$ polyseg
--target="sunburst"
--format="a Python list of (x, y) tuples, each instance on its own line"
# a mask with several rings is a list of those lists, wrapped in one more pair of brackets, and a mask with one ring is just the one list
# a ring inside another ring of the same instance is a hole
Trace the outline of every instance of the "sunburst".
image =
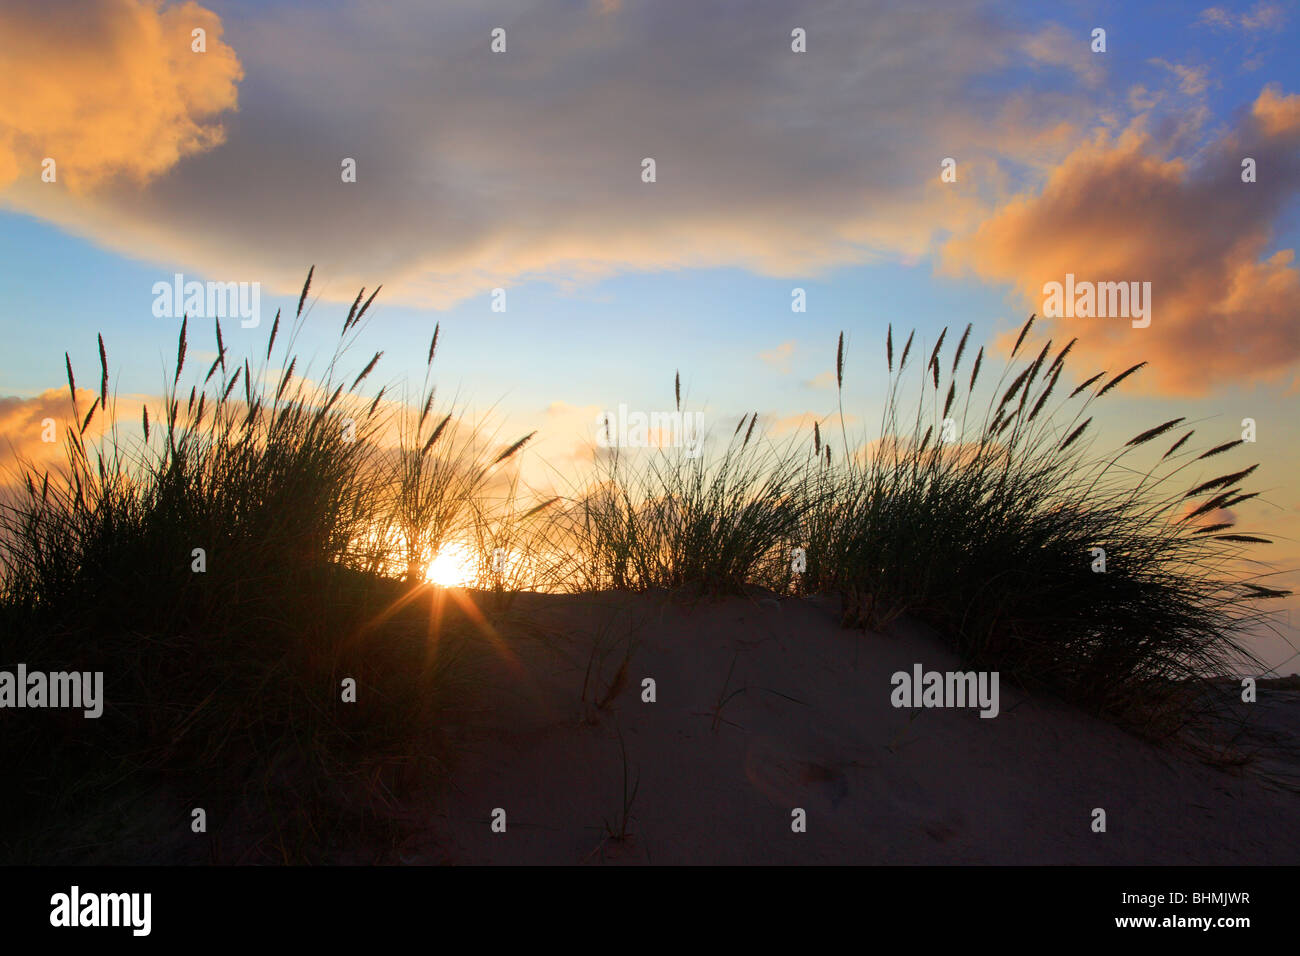
[(463, 587), (473, 582), (476, 575), (476, 563), (470, 550), (461, 544), (453, 543), (441, 548), (427, 567), (425, 574), (426, 581), (442, 587)]

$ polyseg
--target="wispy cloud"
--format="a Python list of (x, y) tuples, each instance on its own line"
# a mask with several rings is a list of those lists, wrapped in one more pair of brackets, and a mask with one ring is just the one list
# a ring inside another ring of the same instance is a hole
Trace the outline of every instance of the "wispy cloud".
[(1282, 25), (1286, 18), (1285, 11), (1280, 4), (1269, 2), (1259, 2), (1245, 12), (1235, 12), (1220, 6), (1210, 7), (1203, 10), (1197, 19), (1197, 23), (1203, 25), (1224, 30), (1237, 30), (1247, 32), (1253, 32), (1276, 29)]
[(1160, 58), (1153, 58), (1150, 62), (1167, 70), (1177, 78), (1180, 91), (1185, 95), (1191, 97), (1201, 97), (1209, 87), (1208, 69), (1203, 66), (1196, 67), (1170, 62)]
[(817, 389), (832, 389), (836, 387), (837, 383), (837, 378), (834, 370), (825, 370), (804, 383), (806, 386)]
[(1091, 87), (1101, 83), (1105, 76), (1104, 57), (1093, 54), (1085, 37), (1059, 24), (1051, 24), (1023, 38), (1021, 48), (1031, 61), (1039, 65), (1068, 69)]
[(758, 358), (783, 374), (788, 374), (790, 370), (790, 360), (796, 348), (795, 341), (789, 340), (772, 349), (760, 352)]

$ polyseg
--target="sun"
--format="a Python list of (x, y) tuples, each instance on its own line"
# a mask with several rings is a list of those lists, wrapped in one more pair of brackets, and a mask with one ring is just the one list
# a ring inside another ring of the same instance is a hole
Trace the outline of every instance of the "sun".
[(458, 544), (449, 544), (440, 549), (425, 571), (425, 581), (444, 587), (459, 587), (472, 583), (476, 575), (474, 556), (465, 546)]

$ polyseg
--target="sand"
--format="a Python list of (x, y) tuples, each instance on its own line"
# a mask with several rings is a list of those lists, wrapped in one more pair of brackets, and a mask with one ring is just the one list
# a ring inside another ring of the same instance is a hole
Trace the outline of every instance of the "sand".
[[(1300, 798), (1278, 782), (1296, 767), (1285, 751), (1300, 729), (1300, 692), (1260, 688), (1269, 732), (1257, 738), (1278, 744), (1251, 767), (1231, 771), (1204, 764), (1180, 749), (1153, 745), (1058, 700), (1031, 698), (1002, 681), (998, 717), (983, 720), (975, 709), (902, 709), (891, 706), (891, 675), (899, 671), (965, 669), (938, 638), (921, 625), (903, 621), (885, 635), (842, 630), (828, 601), (735, 598), (691, 604), (661, 595), (524, 596), (498, 630), (507, 653), (485, 652), (476, 666), (477, 703), (447, 715), (452, 771), (441, 786), (407, 803), (399, 812), (412, 833), (397, 854), (403, 863), (510, 864), (634, 863), (687, 864), (1292, 864), (1300, 862)], [(656, 702), (643, 702), (643, 679), (655, 680)], [(625, 815), (624, 769), (636, 796)], [(792, 832), (795, 809), (806, 814), (806, 832)], [(1093, 830), (1097, 808), (1105, 810), (1106, 832)], [(504, 833), (492, 829), (497, 809), (504, 810)], [(616, 677), (630, 644), (625, 682)]]

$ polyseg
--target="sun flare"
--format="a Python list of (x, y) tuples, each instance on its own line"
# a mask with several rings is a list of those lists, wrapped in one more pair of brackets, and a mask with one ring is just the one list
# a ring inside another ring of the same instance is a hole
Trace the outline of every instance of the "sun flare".
[(425, 575), (426, 582), (445, 587), (459, 587), (472, 583), (475, 577), (475, 563), (473, 555), (467, 548), (459, 544), (450, 544), (441, 549), (427, 567)]

